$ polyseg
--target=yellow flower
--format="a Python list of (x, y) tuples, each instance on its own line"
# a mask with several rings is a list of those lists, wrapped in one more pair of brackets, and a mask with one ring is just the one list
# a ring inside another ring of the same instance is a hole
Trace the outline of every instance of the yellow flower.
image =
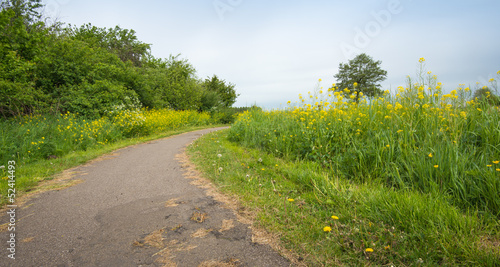
[(323, 80), (321, 79), (317, 80), (320, 82)]
[(440, 166), (438, 165), (434, 165), (434, 168), (438, 168)]
[(425, 59), (423, 57), (419, 59), (420, 64), (421, 63), (425, 61)]
[(500, 168), (498, 168), (495, 170), (500, 172)]
[(390, 249), (390, 245), (388, 245), (383, 248), (387, 249), (385, 250)]
[(432, 157), (433, 157), (433, 154), (431, 153), (427, 156)]
[(495, 81), (494, 77), (493, 79), (492, 77), (490, 80), (489, 78), (489, 82), (491, 82)]
[(491, 163), (490, 165), (487, 165), (487, 167), (492, 167)]
[(403, 132), (403, 130), (398, 130), (397, 133), (399, 133)]
[(329, 232), (333, 229), (331, 227), (327, 226), (323, 228), (323, 231), (325, 232)]
[(500, 162), (500, 161), (491, 161), (495, 164), (499, 164)]
[(295, 200), (293, 198), (289, 198), (288, 200), (289, 202), (293, 202)]
[(371, 252), (375, 251), (371, 248), (368, 248), (364, 250), (367, 252)]
[(357, 87), (358, 85), (357, 81), (356, 83), (355, 81), (353, 84), (354, 87)]
[(333, 218), (331, 219), (337, 220), (340, 218), (334, 215), (330, 217)]

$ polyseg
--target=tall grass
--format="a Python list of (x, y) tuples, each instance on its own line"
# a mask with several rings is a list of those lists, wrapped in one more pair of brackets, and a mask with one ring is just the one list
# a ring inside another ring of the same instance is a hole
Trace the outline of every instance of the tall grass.
[[(422, 193), (445, 196), (448, 201), (463, 210), (476, 210), (482, 215), (500, 218), (500, 108), (490, 105), (485, 101), (471, 100), (471, 89), (461, 86), (447, 94), (443, 93), (441, 84), (434, 75), (424, 74), (421, 67), (421, 75), (414, 81), (408, 77), (407, 87), (400, 87), (394, 96), (387, 91), (383, 96), (375, 99), (364, 99), (358, 103), (351, 101), (355, 96), (347, 89), (339, 92), (336, 87), (325, 90), (319, 89), (305, 97), (300, 96), (300, 104), (286, 109), (266, 112), (255, 110), (242, 115), (230, 130), (229, 139), (251, 147), (256, 147), (281, 157), (310, 160), (318, 162), (338, 176), (361, 183), (368, 182), (380, 183), (391, 188), (416, 190)], [(492, 86), (496, 88), (496, 82), (492, 80)]]
[(199, 113), (195, 111), (149, 110), (122, 110), (109, 112), (109, 115), (96, 120), (87, 120), (75, 114), (69, 113), (50, 116), (32, 115), (0, 122), (1, 135), (0, 140), (0, 162), (5, 162), (9, 160), (15, 160), (19, 162), (27, 163), (50, 157), (59, 157), (73, 151), (86, 150), (93, 147), (102, 146), (130, 137), (137, 137), (187, 126), (207, 125), (212, 121), (207, 113)]

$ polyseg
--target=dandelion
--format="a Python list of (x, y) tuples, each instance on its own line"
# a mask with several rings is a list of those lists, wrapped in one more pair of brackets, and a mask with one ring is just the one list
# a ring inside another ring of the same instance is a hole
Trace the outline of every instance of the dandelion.
[(430, 153), (429, 152), (428, 157), (432, 157), (431, 158), (434, 156), (432, 155), (434, 154)]
[(262, 158), (259, 158), (258, 161), (261, 162), (263, 161)]
[(224, 170), (222, 169), (224, 168), (220, 167), (218, 168), (219, 172), (222, 172)]
[(488, 167), (492, 167), (492, 165), (490, 164), (488, 165), (486, 166)]
[(383, 248), (387, 250), (388, 249), (390, 249), (390, 245), (388, 245)]
[(223, 156), (220, 154), (218, 154), (217, 157), (221, 158)]
[(397, 133), (399, 133), (403, 132), (403, 130), (398, 130)]
[(323, 231), (326, 232), (331, 232), (332, 228), (328, 226), (327, 226), (323, 228)]
[(498, 168), (495, 170), (500, 172), (500, 168)]
[(330, 217), (335, 220), (339, 220), (339, 217), (338, 217), (334, 215)]
[(260, 169), (263, 171), (265, 171), (265, 168)]
[(289, 198), (288, 201), (290, 202), (294, 202), (294, 199), (293, 198)]
[(371, 248), (368, 248), (364, 250), (367, 252), (371, 252), (375, 251)]
[(499, 164), (500, 162), (500, 161), (492, 161), (492, 163), (497, 164)]
[(440, 166), (438, 165), (434, 165), (434, 168), (438, 168)]

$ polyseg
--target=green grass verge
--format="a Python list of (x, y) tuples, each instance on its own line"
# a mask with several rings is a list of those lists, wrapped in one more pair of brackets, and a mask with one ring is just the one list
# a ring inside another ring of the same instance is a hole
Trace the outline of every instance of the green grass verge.
[[(152, 135), (120, 140), (113, 143), (91, 148), (85, 151), (75, 151), (55, 159), (44, 159), (26, 163), (19, 162), (15, 158), (12, 160), (16, 161), (15, 172), (16, 180), (15, 185), (17, 199), (24, 194), (34, 189), (40, 182), (53, 179), (55, 175), (67, 169), (83, 164), (88, 161), (96, 158), (102, 155), (127, 146), (138, 144), (191, 131), (222, 126), (224, 125), (206, 125), (204, 126), (192, 126), (154, 134)], [(6, 192), (9, 187), (8, 181), (3, 178), (0, 182), (0, 192), (2, 192), (2, 196), (0, 200), (0, 206), (8, 205), (8, 200)], [(7, 177), (8, 173), (7, 163), (5, 169), (0, 170), (0, 175)]]
[(398, 190), (371, 182), (358, 183), (332, 176), (330, 171), (313, 162), (281, 159), (259, 150), (241, 147), (227, 140), (227, 129), (201, 137), (188, 149), (188, 153), (198, 168), (224, 192), (237, 196), (245, 207), (256, 212), (256, 224), (280, 235), (283, 247), (297, 253), (298, 259), (309, 266), (500, 266), (500, 226), (497, 218), (481, 216), (474, 212), (465, 212), (452, 205), (441, 195), (424, 194), (409, 190)]

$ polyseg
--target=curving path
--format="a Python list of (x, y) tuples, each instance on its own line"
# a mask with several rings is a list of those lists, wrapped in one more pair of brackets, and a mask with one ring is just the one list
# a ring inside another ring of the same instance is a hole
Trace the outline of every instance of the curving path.
[[(207, 195), (206, 187), (193, 185), (193, 180), (185, 177), (183, 167), (175, 157), (190, 143), (203, 134), (223, 128), (214, 128), (184, 134), (122, 149), (85, 165), (76, 168), (72, 180), (79, 179), (83, 182), (61, 190), (41, 193), (17, 210), (17, 248), (15, 261), (7, 258), (6, 243), (8, 232), (3, 227), (0, 234), (2, 240), (0, 266), (289, 266), (290, 263), (267, 245), (253, 242), (251, 226), (238, 220), (236, 212), (212, 196)], [(0, 224), (7, 222), (6, 213), (2, 211)]]

